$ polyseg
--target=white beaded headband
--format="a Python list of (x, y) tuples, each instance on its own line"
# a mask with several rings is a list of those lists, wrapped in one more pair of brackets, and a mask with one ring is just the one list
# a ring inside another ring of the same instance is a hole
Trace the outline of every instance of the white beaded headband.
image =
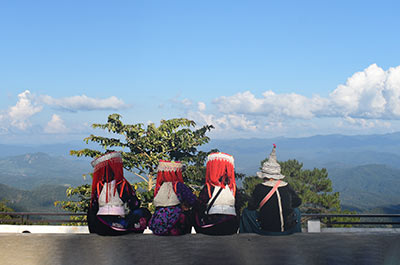
[(214, 160), (223, 160), (227, 161), (233, 165), (234, 165), (234, 159), (231, 155), (220, 152), (218, 153), (213, 153), (209, 155), (208, 155), (207, 159), (207, 163)]
[(105, 161), (112, 159), (113, 161), (122, 163), (122, 156), (120, 152), (110, 152), (112, 153), (108, 153), (97, 158), (91, 162), (92, 167), (96, 167), (99, 164)]
[(181, 162), (167, 161), (160, 161), (158, 166), (157, 171), (167, 171), (171, 172), (181, 170), (183, 170), (184, 166)]

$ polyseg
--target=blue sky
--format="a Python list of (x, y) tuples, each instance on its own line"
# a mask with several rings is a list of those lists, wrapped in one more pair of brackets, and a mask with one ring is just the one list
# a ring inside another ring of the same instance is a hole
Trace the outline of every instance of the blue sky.
[(81, 139), (91, 133), (90, 124), (105, 122), (109, 113), (120, 113), (125, 123), (147, 123), (175, 117), (185, 117), (195, 120), (199, 125), (212, 124), (217, 128), (209, 135), (215, 138), (269, 138), (278, 136), (295, 137), (329, 133), (358, 134), (387, 133), (400, 131), (400, 38), (398, 33), (400, 2), (396, 1), (113, 1), (0, 1), (0, 143), (35, 143), (58, 142)]

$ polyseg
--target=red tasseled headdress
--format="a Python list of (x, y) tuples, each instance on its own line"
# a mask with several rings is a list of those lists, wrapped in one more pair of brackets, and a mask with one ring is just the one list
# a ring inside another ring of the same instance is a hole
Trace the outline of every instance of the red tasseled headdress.
[[(122, 181), (124, 186), (126, 181), (123, 175), (123, 166), (122, 157), (120, 152), (112, 152), (101, 156), (92, 161), (91, 163), (94, 168), (92, 184), (92, 190), (91, 199), (93, 199), (96, 193), (100, 193), (100, 191), (104, 183), (108, 183), (114, 180), (119, 185)], [(123, 188), (121, 188), (121, 192), (120, 196), (122, 196)], [(115, 187), (114, 194), (116, 191), (117, 185)], [(106, 201), (109, 199), (107, 197)], [(128, 182), (128, 186), (130, 186)], [(106, 194), (108, 195), (108, 191)]]
[(225, 188), (226, 183), (235, 195), (236, 189), (235, 177), (234, 166), (234, 159), (232, 155), (220, 152), (217, 153), (213, 153), (209, 155), (207, 159), (206, 170), (206, 184), (208, 188), (209, 196), (211, 196), (210, 186), (218, 186), (222, 188)]
[(179, 182), (183, 183), (183, 179), (182, 174), (183, 165), (181, 162), (177, 161), (168, 161), (160, 160), (159, 163), (157, 170), (157, 180), (155, 189), (154, 194), (154, 196), (156, 196), (158, 191), (163, 183), (166, 182), (173, 182), (175, 185), (178, 181)]

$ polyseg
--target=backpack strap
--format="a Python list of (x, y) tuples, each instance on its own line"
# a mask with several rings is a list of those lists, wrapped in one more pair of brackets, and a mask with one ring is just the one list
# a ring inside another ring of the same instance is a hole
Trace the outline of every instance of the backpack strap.
[(97, 184), (97, 191), (98, 197), (100, 194), (100, 185), (104, 186), (104, 185), (100, 180)]
[(122, 198), (123, 193), (125, 186), (126, 182), (124, 179), (122, 182), (122, 188), (121, 186), (119, 197)]
[(266, 195), (260, 203), (258, 209), (259, 211), (264, 205), (271, 197), (276, 191), (277, 190), (279, 185), (281, 181), (282, 180), (278, 180), (277, 182), (267, 195)]
[(206, 183), (208, 194), (210, 198), (212, 197), (210, 185), (207, 183)]
[(208, 214), (211, 208), (215, 202), (217, 198), (220, 194), (222, 192), (223, 188), (220, 187), (220, 189), (210, 203), (207, 208), (206, 213)]

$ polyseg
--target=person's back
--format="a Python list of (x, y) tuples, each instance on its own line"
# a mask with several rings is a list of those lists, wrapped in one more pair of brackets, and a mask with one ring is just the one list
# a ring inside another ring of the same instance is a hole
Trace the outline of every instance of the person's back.
[(183, 182), (182, 172), (184, 168), (182, 164), (178, 161), (168, 161), (160, 160), (157, 171), (157, 181), (155, 190), (153, 203), (156, 208), (154, 213), (149, 222), (149, 227), (155, 235), (174, 236), (190, 233), (192, 225), (191, 220), (192, 220), (190, 208), (195, 204), (196, 198), (190, 189)]
[[(300, 206), (301, 200), (288, 183), (281, 181), (275, 193), (259, 210), (259, 215), (258, 219), (260, 223), (261, 228), (266, 231), (280, 232), (292, 229), (296, 224), (295, 212), (294, 209)], [(251, 210), (258, 210), (260, 203), (264, 198), (273, 188), (276, 185), (277, 181), (272, 179), (257, 185), (255, 188), (252, 196), (249, 202), (248, 209)]]
[(282, 180), (285, 176), (281, 174), (281, 169), (279, 164), (276, 159), (276, 148), (275, 144), (268, 160), (263, 165), (261, 172), (257, 172), (257, 176), (265, 181), (256, 186), (249, 201), (248, 208), (244, 209), (240, 225), (240, 233), (275, 234), (288, 234), (301, 231), (300, 216), (300, 212), (298, 208), (301, 204), (301, 199), (291, 187), (288, 183)]
[(195, 220), (194, 224), (197, 233), (202, 233), (212, 235), (227, 235), (237, 233), (239, 222), (239, 213), (236, 198), (236, 189), (234, 167), (234, 160), (231, 155), (223, 153), (213, 153), (208, 156), (206, 168), (206, 184), (201, 191), (199, 195), (197, 206), (195, 210)]
[(140, 208), (140, 202), (136, 195), (134, 190), (130, 184), (123, 176), (123, 169), (122, 156), (120, 152), (111, 152), (97, 158), (91, 163), (94, 168), (92, 184), (92, 191), (90, 204), (87, 215), (89, 231), (95, 233), (102, 235), (118, 235), (132, 232), (141, 233), (146, 229), (148, 220), (151, 216), (150, 212), (144, 208)]

